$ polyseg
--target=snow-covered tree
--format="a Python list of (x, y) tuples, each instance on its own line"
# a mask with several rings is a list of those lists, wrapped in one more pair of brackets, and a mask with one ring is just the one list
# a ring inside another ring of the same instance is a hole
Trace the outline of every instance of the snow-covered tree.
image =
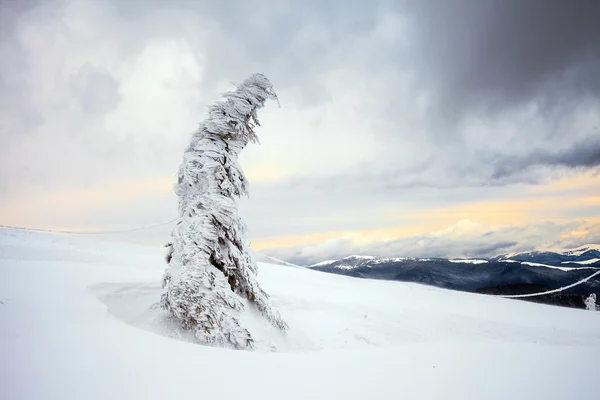
[(597, 310), (596, 303), (596, 295), (597, 294), (593, 293), (588, 297), (587, 297), (585, 301), (586, 309), (589, 310), (595, 311)]
[(223, 94), (223, 99), (209, 108), (207, 117), (192, 136), (191, 142), (185, 151), (175, 187), (179, 202), (180, 221), (173, 230), (166, 257), (167, 268), (163, 276), (161, 306), (179, 319), (184, 327), (193, 331), (196, 337), (201, 343), (219, 346), (238, 348), (254, 347), (251, 333), (240, 324), (239, 314), (244, 308), (244, 298), (253, 307), (257, 308), (272, 324), (284, 331), (288, 326), (271, 304), (268, 296), (256, 281), (257, 265), (253, 260), (245, 239), (245, 226), (239, 215), (234, 198), (247, 194), (248, 182), (238, 163), (238, 155), (249, 142), (259, 142), (253, 128), (258, 125), (257, 112), (264, 104), (267, 99), (277, 99), (270, 81), (263, 74), (254, 74), (235, 89)]

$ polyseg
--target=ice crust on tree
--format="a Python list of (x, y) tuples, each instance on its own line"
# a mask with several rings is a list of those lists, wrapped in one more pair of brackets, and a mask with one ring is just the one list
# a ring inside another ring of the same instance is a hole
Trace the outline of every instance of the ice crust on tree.
[(596, 301), (596, 295), (597, 294), (593, 293), (588, 297), (587, 297), (585, 301), (586, 309), (588, 310), (595, 311), (597, 310)]
[(251, 333), (240, 324), (240, 313), (244, 308), (243, 298), (247, 299), (275, 326), (283, 330), (287, 329), (287, 325), (278, 312), (271, 304), (268, 296), (256, 280), (257, 268), (245, 240), (246, 226), (238, 214), (235, 198), (248, 194), (248, 182), (238, 163), (239, 152), (250, 142), (259, 142), (253, 128), (259, 124), (257, 113), (267, 99), (277, 99), (270, 81), (263, 74), (254, 74), (235, 89), (223, 94), (223, 99), (210, 107), (207, 118), (192, 135), (191, 141), (184, 153), (175, 190), (179, 200), (179, 212), (181, 219), (172, 231), (172, 240), (167, 247), (166, 259), (168, 266), (163, 276), (161, 306), (179, 319), (184, 327), (193, 331), (197, 339), (204, 344), (226, 347), (241, 348), (254, 347)]

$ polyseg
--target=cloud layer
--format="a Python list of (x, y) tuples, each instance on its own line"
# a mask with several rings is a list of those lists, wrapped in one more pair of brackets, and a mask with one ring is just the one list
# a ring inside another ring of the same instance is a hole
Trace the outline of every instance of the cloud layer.
[[(263, 72), (274, 82), (282, 107), (271, 104), (261, 111), (260, 145), (245, 149), (241, 162), (252, 182), (250, 200), (240, 202), (254, 240), (270, 238), (394, 228), (419, 233), (409, 215), (419, 215), (422, 229), (440, 230), (458, 222), (440, 215), (439, 209), (475, 201), (518, 202), (532, 196), (523, 188), (548, 185), (559, 179), (591, 176), (600, 170), (600, 3), (592, 1), (529, 0), (516, 2), (478, 1), (350, 1), (342, 3), (242, 1), (209, 2), (171, 1), (54, 1), (5, 2), (0, 9), (0, 56), (9, 62), (0, 66), (0, 217), (10, 223), (41, 227), (133, 226), (169, 219), (176, 210), (170, 184), (190, 135), (217, 94), (253, 72)], [(538, 246), (553, 240), (553, 233), (566, 228), (565, 216), (582, 225), (599, 215), (592, 203), (555, 212), (554, 208), (518, 224), (521, 230), (485, 236), (487, 242), (463, 242), (466, 251), (516, 242)], [(550, 197), (566, 205), (591, 196), (584, 190), (573, 191), (568, 200)], [(526, 224), (545, 227), (549, 236), (527, 237)], [(388, 245), (391, 251), (406, 251), (415, 244), (402, 239), (404, 244)], [(453, 247), (432, 245), (426, 248), (436, 254)], [(358, 250), (352, 240), (344, 251)], [(157, 230), (156, 241), (166, 234)], [(479, 215), (476, 224), (489, 217)]]
[(377, 242), (364, 245), (358, 244), (350, 237), (326, 240), (318, 244), (280, 248), (271, 248), (267, 250), (270, 255), (301, 265), (308, 266), (324, 260), (341, 258), (351, 255), (367, 255), (379, 257), (465, 257), (470, 258), (494, 256), (514, 251), (525, 251), (540, 247), (540, 243), (546, 244), (541, 248), (573, 248), (585, 243), (600, 243), (600, 224), (589, 225), (576, 222), (559, 224), (550, 222), (529, 224), (524, 226), (509, 226), (493, 227), (467, 220), (462, 220), (443, 230), (386, 241)]

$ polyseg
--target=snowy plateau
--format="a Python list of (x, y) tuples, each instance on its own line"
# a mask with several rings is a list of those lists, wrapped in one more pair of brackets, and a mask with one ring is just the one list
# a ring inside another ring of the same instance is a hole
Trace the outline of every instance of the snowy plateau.
[(176, 328), (166, 313), (154, 306), (160, 295), (160, 279), (164, 270), (163, 249), (106, 242), (0, 228), (0, 399), (8, 399), (257, 399), (529, 399), (599, 399), (600, 313), (525, 302), (486, 295), (447, 290), (415, 283), (361, 279), (283, 265), (260, 263), (258, 279), (291, 327), (287, 334), (278, 333), (248, 307), (243, 321), (256, 339), (256, 351), (239, 351), (200, 346)]

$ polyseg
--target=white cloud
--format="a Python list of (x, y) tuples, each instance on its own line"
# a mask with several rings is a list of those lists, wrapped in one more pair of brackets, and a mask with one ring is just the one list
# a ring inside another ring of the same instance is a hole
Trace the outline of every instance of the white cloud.
[(600, 243), (600, 226), (578, 222), (562, 223), (546, 222), (534, 223), (521, 226), (490, 226), (468, 220), (462, 220), (445, 229), (426, 234), (415, 235), (388, 241), (359, 245), (351, 238), (331, 239), (318, 244), (285, 248), (268, 248), (261, 251), (272, 256), (302, 265), (310, 265), (324, 260), (341, 258), (351, 254), (360, 254), (384, 257), (488, 257), (514, 251), (523, 251), (546, 247), (561, 248), (569, 248), (588, 243)]

